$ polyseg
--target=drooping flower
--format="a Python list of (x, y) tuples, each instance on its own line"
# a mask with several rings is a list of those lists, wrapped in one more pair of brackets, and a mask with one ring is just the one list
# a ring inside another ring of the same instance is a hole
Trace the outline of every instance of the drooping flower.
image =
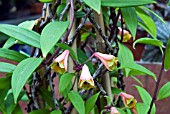
[(95, 52), (94, 55), (96, 57), (101, 60), (101, 61), (109, 71), (113, 71), (117, 65), (118, 60), (117, 57), (116, 57), (112, 55), (107, 54), (103, 54), (99, 52)]
[(68, 64), (67, 64), (69, 52), (69, 50), (66, 50), (54, 60), (51, 66), (51, 67), (55, 72), (59, 72), (61, 74), (65, 73), (67, 70)]
[[(130, 40), (131, 39), (131, 35), (127, 30), (123, 30), (123, 38), (122, 42), (126, 42)], [(119, 35), (122, 36), (122, 28), (120, 27), (118, 27), (119, 31)]]
[(115, 107), (111, 107), (111, 111), (110, 114), (120, 114), (116, 108)]
[(94, 88), (94, 82), (89, 70), (89, 69), (85, 63), (84, 66), (83, 65), (82, 70), (80, 78), (78, 83), (78, 87), (81, 89), (90, 90), (88, 89)]
[(129, 94), (127, 94), (123, 92), (121, 92), (120, 95), (122, 98), (124, 105), (129, 108), (132, 108), (136, 106), (137, 100), (134, 98), (135, 97)]

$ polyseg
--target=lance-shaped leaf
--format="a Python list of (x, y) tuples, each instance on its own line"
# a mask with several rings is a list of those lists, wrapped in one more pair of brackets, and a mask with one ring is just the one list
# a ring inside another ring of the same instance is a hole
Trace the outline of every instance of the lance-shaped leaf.
[(45, 27), (42, 31), (40, 40), (41, 48), (43, 55), (43, 57), (47, 57), (46, 56), (52, 48), (52, 47), (56, 46), (55, 45), (59, 40), (65, 32), (67, 28), (69, 25), (69, 21), (65, 21), (67, 22), (52, 22), (50, 23), (46, 26)]
[(76, 92), (75, 91), (71, 91), (68, 95), (68, 96), (71, 101), (71, 102), (75, 108), (77, 110), (79, 114), (85, 114), (85, 106), (83, 100), (80, 95)]
[[(150, 106), (151, 100), (152, 102), (152, 97), (150, 95), (145, 89), (141, 87), (136, 85), (137, 86), (135, 86), (138, 91), (139, 94), (143, 102), (144, 104), (145, 102), (145, 104)], [(156, 110), (155, 103), (153, 106), (150, 114), (156, 114)], [(149, 109), (148, 108), (148, 110), (149, 110)]]
[(15, 51), (7, 49), (1, 48), (0, 49), (0, 57), (4, 58), (18, 62), (19, 62), (27, 58), (29, 57), (25, 55)]
[(167, 71), (168, 70), (170, 69), (170, 39), (169, 39), (167, 44), (166, 47), (165, 54), (164, 67)]
[(154, 36), (155, 39), (157, 33), (156, 28), (156, 26), (154, 22), (150, 16), (149, 14), (148, 14), (142, 9), (138, 7), (134, 8), (136, 9), (136, 12), (137, 14), (146, 26)]
[(15, 71), (13, 70), (17, 67), (15, 65), (8, 63), (4, 62), (0, 62), (0, 72), (12, 73), (10, 72)]
[[(34, 20), (30, 20), (32, 21), (26, 21), (19, 24), (18, 26), (24, 28), (31, 30), (32, 30), (32, 29), (34, 26), (36, 21)], [(3, 46), (3, 48), (9, 48), (15, 44), (19, 43), (19, 41), (14, 38), (10, 37), (5, 43)]]
[(60, 79), (59, 88), (59, 93), (63, 93), (64, 91), (68, 86), (72, 79), (75, 74), (73, 73), (66, 73), (62, 75)]
[(13, 73), (12, 78), (11, 84), (12, 86), (12, 90), (14, 95), (14, 99), (15, 103), (16, 103), (18, 96), (26, 82), (31, 75), (37, 67), (41, 64), (42, 60), (41, 58), (29, 58), (27, 59), (26, 59), (19, 63)]
[(99, 14), (100, 14), (101, 2), (101, 0), (83, 0), (84, 3), (88, 5), (88, 6), (94, 10)]
[(1, 32), (18, 40), (24, 43), (34, 47), (40, 48), (40, 35), (37, 33), (31, 30), (30, 30), (20, 27), (12, 25), (4, 24), (0, 24), (0, 32)]
[(121, 11), (125, 22), (132, 35), (133, 39), (137, 38), (136, 37), (136, 31), (138, 22), (137, 19), (137, 15), (135, 9), (136, 8), (130, 7), (128, 8), (121, 8)]
[(138, 103), (137, 102), (136, 107), (138, 114), (147, 114), (147, 113), (149, 109), (150, 105), (142, 103)]
[(50, 114), (51, 111), (46, 109), (41, 109), (39, 110), (35, 110), (27, 114)]
[(158, 93), (158, 98), (159, 100), (166, 99), (164, 98), (170, 97), (170, 93), (169, 89), (170, 85), (170, 82), (167, 82), (166, 84), (162, 86)]
[(0, 78), (0, 89), (4, 89), (10, 87), (11, 83), (10, 85), (11, 79), (11, 77), (6, 77), (4, 78)]
[(133, 48), (135, 49), (135, 45), (138, 43), (147, 44), (155, 46), (162, 47), (163, 44), (162, 41), (156, 39), (146, 38), (139, 38), (141, 39), (137, 39), (133, 44)]
[(86, 102), (85, 105), (85, 110), (86, 108), (85, 113), (87, 114), (91, 113), (90, 112), (93, 108), (100, 93), (99, 91), (98, 93), (97, 93), (89, 98)]
[(102, 3), (100, 4), (103, 6), (118, 7), (128, 7), (139, 6), (148, 4), (155, 3), (155, 1), (153, 0), (101, 0)]

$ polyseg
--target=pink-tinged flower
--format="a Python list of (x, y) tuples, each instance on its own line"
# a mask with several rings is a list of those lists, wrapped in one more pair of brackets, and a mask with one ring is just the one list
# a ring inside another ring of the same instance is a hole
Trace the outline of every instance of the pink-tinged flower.
[(118, 60), (117, 57), (113, 56), (114, 55), (103, 54), (99, 52), (95, 52), (94, 55), (96, 57), (101, 60), (101, 61), (109, 71), (113, 71), (117, 65)]
[(67, 66), (68, 66), (67, 62), (68, 60), (69, 50), (66, 50), (54, 60), (51, 66), (51, 67), (55, 72), (59, 72), (61, 74), (65, 73), (67, 70)]
[[(131, 35), (127, 30), (123, 30), (123, 38), (122, 42), (126, 42), (130, 40), (131, 39)], [(122, 36), (122, 28), (120, 27), (118, 27), (119, 31), (119, 35)]]
[(137, 100), (133, 98), (135, 97), (129, 94), (127, 94), (123, 92), (121, 92), (120, 95), (122, 98), (124, 105), (129, 108), (132, 108), (136, 106)]
[(120, 114), (116, 108), (115, 107), (111, 107), (111, 111), (110, 114)]
[(83, 65), (82, 70), (80, 78), (78, 83), (78, 87), (81, 89), (90, 90), (88, 89), (94, 88), (94, 82), (89, 70), (89, 69), (85, 63), (84, 66)]

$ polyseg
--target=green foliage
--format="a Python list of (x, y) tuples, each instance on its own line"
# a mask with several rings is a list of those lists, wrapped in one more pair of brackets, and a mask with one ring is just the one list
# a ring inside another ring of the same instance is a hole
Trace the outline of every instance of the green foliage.
[(55, 1), (56, 0), (38, 0), (43, 3), (47, 3)]
[(149, 17), (149, 13), (148, 15), (144, 10), (139, 7), (134, 8), (136, 9), (136, 11), (137, 15), (138, 15), (145, 25), (153, 35), (153, 38), (156, 38), (157, 33), (156, 32), (156, 26), (154, 22), (150, 16)]
[(170, 97), (170, 93), (169, 89), (170, 85), (170, 82), (167, 82), (166, 84), (162, 86), (158, 93), (158, 97), (157, 95), (158, 100), (160, 100), (164, 99), (168, 97)]
[[(150, 95), (145, 89), (141, 87), (136, 85), (137, 86), (135, 86), (138, 91), (139, 94), (144, 104), (149, 105), (149, 107), (152, 99)], [(156, 109), (155, 104), (154, 104), (151, 111), (151, 114), (155, 114), (156, 113)], [(148, 108), (147, 112), (149, 110)]]
[(133, 48), (135, 49), (135, 45), (138, 43), (147, 44), (155, 46), (162, 47), (163, 45), (162, 41), (156, 39), (146, 38), (139, 38), (141, 39), (137, 39), (133, 44)]
[(72, 79), (75, 74), (73, 73), (66, 73), (62, 75), (60, 79), (59, 88), (59, 93), (63, 93), (67, 87), (68, 87), (70, 82), (71, 82)]
[(0, 24), (0, 32), (1, 32), (20, 41), (31, 46), (35, 47), (40, 48), (40, 35), (37, 33), (33, 31), (20, 27), (12, 25), (4, 24)]
[(127, 0), (129, 1), (125, 0), (101, 0), (102, 3), (100, 4), (103, 6), (118, 7), (130, 7), (144, 5), (154, 3), (156, 2), (153, 0)]
[(12, 84), (12, 89), (14, 96), (14, 100), (16, 104), (16, 99), (17, 101), (18, 96), (26, 82), (30, 76), (39, 65), (41, 64), (42, 60), (41, 58), (29, 58), (27, 59), (26, 59), (19, 63), (13, 73), (12, 77), (11, 86)]
[(43, 54), (43, 57), (46, 57), (50, 50), (52, 49), (62, 36), (66, 30), (69, 25), (69, 21), (63, 22), (59, 22), (55, 21), (57, 22), (52, 22), (47, 25), (47, 27), (46, 25), (42, 31), (41, 35), (40, 40), (41, 49)]
[[(34, 26), (36, 21), (32, 20), (33, 21), (26, 21), (19, 24), (18, 26), (21, 27), (31, 30), (32, 30), (32, 29)], [(15, 44), (20, 42), (17, 40), (14, 39), (16, 38), (10, 37), (5, 43), (3, 46), (3, 48), (9, 48)]]
[(0, 78), (0, 89), (2, 89), (7, 88), (11, 86), (11, 77), (9, 75), (8, 77)]
[(127, 8), (121, 8), (121, 12), (123, 16), (124, 22), (125, 20), (126, 25), (130, 31), (133, 37), (134, 40), (136, 37), (137, 23), (137, 15), (135, 9), (136, 8), (130, 7)]
[(86, 102), (85, 105), (85, 114), (89, 114), (90, 112), (93, 108), (100, 93), (99, 91), (98, 93), (97, 93), (89, 98)]
[(75, 91), (71, 91), (68, 95), (68, 96), (74, 107), (75, 107), (79, 114), (85, 114), (85, 107), (84, 102), (80, 95), (76, 92)]
[(50, 113), (51, 114), (62, 114), (61, 110), (55, 110)]
[(4, 72), (9, 73), (13, 72), (16, 67), (15, 65), (9, 63), (1, 62), (0, 63), (0, 72)]
[(164, 67), (167, 71), (168, 70), (170, 69), (170, 39), (169, 39), (167, 44), (166, 47), (165, 54)]
[(142, 103), (137, 103), (136, 105), (136, 109), (138, 114), (147, 114), (147, 113), (149, 109), (149, 105)]
[(29, 57), (27, 57), (27, 56), (18, 52), (12, 50), (0, 48), (0, 57), (4, 58), (18, 62), (19, 62)]
[(99, 14), (100, 14), (101, 4), (101, 0), (84, 0), (82, 1), (86, 3), (84, 4), (86, 4), (91, 8), (97, 12)]

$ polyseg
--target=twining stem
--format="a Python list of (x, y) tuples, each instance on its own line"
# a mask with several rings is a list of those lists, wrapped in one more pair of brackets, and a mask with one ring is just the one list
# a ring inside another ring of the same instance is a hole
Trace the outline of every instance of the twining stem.
[(158, 80), (157, 80), (155, 89), (154, 94), (152, 98), (152, 99), (148, 113), (149, 114), (150, 114), (152, 107), (157, 97), (158, 88), (162, 77), (162, 75), (164, 68), (164, 58), (166, 57), (163, 57), (163, 59), (160, 72), (158, 78)]

